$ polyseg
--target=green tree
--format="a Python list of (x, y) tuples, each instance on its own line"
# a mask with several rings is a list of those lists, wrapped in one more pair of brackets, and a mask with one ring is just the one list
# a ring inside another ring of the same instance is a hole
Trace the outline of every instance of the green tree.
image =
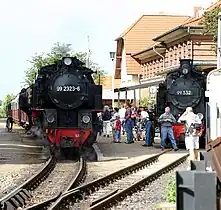
[[(75, 53), (72, 49), (70, 44), (65, 44), (57, 42), (54, 45), (51, 49), (51, 52), (47, 53), (43, 53), (37, 54), (37, 53), (29, 60), (28, 61), (31, 65), (31, 67), (25, 71), (25, 78), (24, 82), (23, 82), (25, 86), (29, 86), (34, 83), (37, 74), (39, 69), (44, 66), (52, 64), (59, 60), (63, 57), (68, 56), (75, 56), (80, 60), (86, 65), (88, 57), (88, 54), (85, 52), (79, 52)], [(89, 67), (93, 70), (99, 73), (93, 74), (94, 79), (97, 84), (99, 80), (99, 75), (100, 73), (101, 79), (105, 74), (105, 72), (97, 64), (90, 60), (89, 61)]]
[(216, 46), (218, 35), (218, 15), (220, 11), (221, 13), (221, 8), (219, 7), (215, 7), (213, 10), (205, 12), (204, 14), (204, 18), (203, 19), (200, 23), (201, 25), (205, 26), (205, 28), (203, 32), (205, 34), (212, 35), (214, 40), (215, 44), (213, 48), (216, 53)]
[(145, 97), (141, 99), (140, 100), (139, 102), (140, 106), (145, 107), (150, 106), (148, 105), (152, 105), (156, 102), (154, 100), (150, 100), (146, 97)]
[(4, 100), (0, 109), (0, 117), (3, 118), (1, 117), (6, 117), (7, 113), (7, 105), (16, 97), (12, 94), (8, 94), (8, 96), (7, 94)]

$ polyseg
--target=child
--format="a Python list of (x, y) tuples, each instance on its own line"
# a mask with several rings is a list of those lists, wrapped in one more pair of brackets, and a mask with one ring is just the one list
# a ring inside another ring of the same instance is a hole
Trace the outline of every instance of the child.
[(116, 115), (115, 128), (115, 141), (116, 143), (120, 143), (121, 137), (121, 126), (120, 115)]

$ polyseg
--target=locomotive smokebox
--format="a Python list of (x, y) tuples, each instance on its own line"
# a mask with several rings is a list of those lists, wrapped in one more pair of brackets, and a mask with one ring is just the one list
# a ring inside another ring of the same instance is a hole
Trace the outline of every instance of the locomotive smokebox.
[(192, 61), (191, 59), (180, 59), (180, 70), (183, 75), (186, 75), (191, 71), (193, 62)]

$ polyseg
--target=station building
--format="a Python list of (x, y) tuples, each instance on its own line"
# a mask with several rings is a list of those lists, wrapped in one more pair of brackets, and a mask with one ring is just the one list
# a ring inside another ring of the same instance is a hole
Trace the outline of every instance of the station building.
[(167, 72), (179, 67), (179, 59), (194, 59), (194, 64), (204, 71), (209, 71), (216, 68), (217, 62), (216, 54), (213, 49), (214, 45), (213, 38), (212, 36), (203, 34), (204, 28), (202, 24), (203, 16), (204, 12), (211, 10), (220, 5), (220, 2), (217, 2), (206, 9), (198, 7), (194, 8), (194, 17), (185, 16), (163, 15), (144, 15), (129, 28), (117, 39), (115, 79), (120, 79), (120, 86), (121, 90), (125, 89), (122, 87), (132, 87), (126, 89), (136, 89), (133, 91), (136, 96), (136, 104), (138, 104), (140, 98), (146, 97), (153, 99), (156, 97), (157, 85), (151, 85), (164, 80), (164, 76)]
[[(103, 88), (102, 93), (102, 101), (103, 105), (107, 105), (112, 106), (112, 97), (113, 93), (112, 88), (112, 76), (102, 76), (101, 79), (101, 84)], [(119, 79), (115, 79), (114, 86), (116, 88), (120, 88), (120, 84), (121, 80)], [(130, 92), (127, 97), (127, 99), (132, 101), (134, 97), (132, 92)], [(125, 102), (125, 98), (122, 92), (120, 103), (122, 104)], [(115, 101), (117, 104), (118, 100), (118, 96), (119, 95), (115, 94)]]

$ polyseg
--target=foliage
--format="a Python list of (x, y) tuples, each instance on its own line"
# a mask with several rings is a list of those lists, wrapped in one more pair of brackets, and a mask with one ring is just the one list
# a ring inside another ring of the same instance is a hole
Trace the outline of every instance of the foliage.
[(114, 102), (114, 108), (117, 107), (118, 109), (118, 102)]
[(176, 202), (176, 183), (175, 176), (171, 176), (171, 177), (167, 185), (166, 192), (166, 198), (167, 202), (174, 203)]
[[(85, 52), (79, 52), (75, 53), (72, 49), (70, 44), (62, 44), (58, 42), (57, 41), (52, 48), (50, 53), (43, 53), (37, 54), (37, 53), (29, 60), (28, 61), (31, 65), (31, 67), (25, 71), (25, 78), (24, 82), (23, 82), (25, 86), (29, 86), (34, 83), (37, 74), (39, 69), (44, 66), (52, 64), (61, 59), (62, 57), (67, 56), (75, 56), (84, 63), (86, 64), (88, 59), (88, 54)], [(89, 61), (89, 66), (90, 68), (98, 73), (93, 75), (96, 85), (99, 81), (99, 73), (101, 78), (105, 73), (98, 65), (90, 60)]]
[[(217, 42), (218, 34), (218, 15), (220, 11), (221, 13), (221, 8), (219, 7), (215, 7), (213, 10), (205, 12), (204, 15), (204, 17), (200, 24), (205, 26), (205, 28), (203, 32), (203, 34), (208, 34), (213, 36), (213, 39), (215, 43)], [(213, 49), (216, 53), (216, 43), (215, 46)]]
[(0, 109), (0, 117), (2, 118), (7, 116), (7, 105), (16, 97), (12, 94), (8, 94), (8, 96), (7, 94), (4, 100)]
[(154, 100), (150, 100), (146, 97), (145, 97), (141, 99), (140, 100), (139, 102), (140, 106), (145, 107), (149, 106), (147, 105), (152, 105), (156, 102)]

